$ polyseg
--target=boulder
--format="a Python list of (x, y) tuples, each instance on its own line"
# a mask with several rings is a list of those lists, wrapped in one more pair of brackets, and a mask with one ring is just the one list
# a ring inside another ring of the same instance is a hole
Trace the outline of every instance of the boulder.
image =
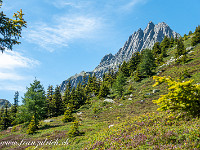
[(154, 88), (153, 93), (156, 93), (160, 91), (159, 89), (155, 89)]
[(128, 100), (132, 100), (132, 98), (128, 98)]
[(56, 120), (52, 119), (46, 119), (48, 120), (46, 120), (42, 121), (47, 123), (50, 122), (54, 122)]
[(105, 99), (104, 102), (114, 103), (114, 100), (110, 99)]

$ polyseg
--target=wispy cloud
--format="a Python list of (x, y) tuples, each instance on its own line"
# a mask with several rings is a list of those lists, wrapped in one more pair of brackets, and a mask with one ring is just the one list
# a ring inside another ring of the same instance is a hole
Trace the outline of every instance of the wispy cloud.
[(125, 4), (123, 5), (119, 8), (125, 11), (129, 11), (138, 4), (144, 4), (148, 1), (146, 0), (130, 0)]
[(7, 69), (12, 70), (18, 68), (31, 68), (37, 65), (39, 65), (39, 61), (25, 57), (20, 53), (19, 52), (9, 51), (8, 50), (6, 51), (2, 54), (0, 54), (0, 72), (3, 69)]
[(74, 17), (70, 16), (65, 16), (63, 17), (58, 17), (54, 19), (54, 22), (56, 22), (59, 24), (50, 25), (52, 24), (41, 23), (36, 25), (29, 31), (27, 35), (27, 39), (28, 41), (39, 45), (49, 51), (52, 52), (54, 51), (56, 47), (65, 47), (69, 45), (67, 44), (73, 40), (73, 39), (88, 38), (92, 35), (93, 32), (99, 28), (101, 24), (99, 19), (97, 18), (82, 16), (76, 16)]
[(17, 73), (17, 69), (30, 69), (40, 64), (40, 62), (36, 60), (28, 58), (22, 55), (21, 53), (12, 51), (6, 51), (2, 54), (0, 54), (0, 80), (1, 82), (6, 80), (7, 81), (12, 81), (25, 80), (29, 77), (27, 76), (21, 75)]

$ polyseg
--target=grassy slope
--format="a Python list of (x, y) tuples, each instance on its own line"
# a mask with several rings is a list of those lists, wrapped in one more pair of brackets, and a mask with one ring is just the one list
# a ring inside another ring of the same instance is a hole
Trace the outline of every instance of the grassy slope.
[[(163, 84), (157, 87), (151, 87), (154, 83), (152, 76), (137, 83), (134, 82), (132, 78), (128, 79), (128, 83), (126, 86), (126, 94), (124, 99), (114, 99), (115, 103), (106, 103), (97, 98), (93, 98), (92, 105), (85, 105), (80, 108), (78, 112), (84, 112), (78, 116), (74, 114), (80, 121), (80, 126), (79, 130), (85, 133), (84, 135), (69, 139), (69, 143), (67, 146), (59, 145), (38, 146), (42, 149), (80, 149), (84, 148), (93, 149), (105, 149), (109, 148), (114, 149), (130, 149), (131, 147), (137, 149), (169, 149), (173, 148), (180, 149), (191, 149), (200, 145), (198, 145), (200, 138), (199, 132), (200, 128), (200, 119), (185, 120), (183, 117), (178, 119), (174, 118), (169, 119), (165, 113), (160, 113), (156, 112), (157, 106), (151, 102), (154, 99), (158, 99), (160, 95), (167, 94), (166, 85)], [(60, 144), (68, 139), (66, 134), (70, 128), (70, 123), (62, 123), (61, 120), (62, 116), (54, 118), (54, 122), (47, 123), (41, 122), (41, 126), (37, 133), (32, 136), (25, 134), (25, 129), (22, 124), (18, 126), (15, 132), (11, 132), (10, 130), (0, 132), (0, 141), (16, 141), (21, 142), (22, 138), (25, 141), (44, 141), (47, 137), (48, 141), (59, 139), (59, 144)], [(173, 63), (168, 66), (156, 69), (163, 71), (158, 76), (170, 76), (173, 78), (178, 79), (181, 72), (187, 69), (195, 83), (200, 83), (200, 43), (192, 50), (193, 52), (187, 55), (189, 60), (186, 64), (175, 65), (177, 64)], [(0, 146), (0, 149), (10, 149), (14, 148), (19, 149), (24, 149), (30, 147), (27, 149), (34, 149), (34, 146), (11, 146)], [(169, 60), (174, 55), (175, 49), (172, 48), (168, 50), (169, 57), (165, 58), (165, 62)], [(151, 93), (155, 88), (161, 91), (149, 96), (145, 96), (146, 93)], [(190, 46), (190, 38), (184, 42), (186, 47)], [(131, 91), (127, 91), (130, 85), (135, 88)], [(132, 100), (127, 100), (130, 98), (130, 94), (132, 94)], [(109, 125), (115, 125), (109, 129)], [(142, 99), (145, 102), (141, 102)]]

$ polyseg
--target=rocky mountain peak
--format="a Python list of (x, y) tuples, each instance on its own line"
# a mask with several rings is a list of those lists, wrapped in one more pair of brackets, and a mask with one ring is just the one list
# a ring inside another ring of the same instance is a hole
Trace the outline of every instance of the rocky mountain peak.
[[(172, 30), (166, 23), (162, 22), (155, 25), (152, 21), (150, 21), (144, 31), (140, 28), (139, 27), (138, 31), (133, 33), (128, 39), (125, 43), (123, 47), (119, 49), (117, 53), (115, 55), (111, 54), (108, 54), (104, 56), (101, 60), (100, 64), (91, 72), (87, 72), (87, 75), (91, 75), (95, 72), (96, 77), (101, 79), (104, 73), (108, 71), (110, 69), (117, 69), (119, 65), (120, 64), (124, 61), (129, 61), (132, 56), (134, 52), (140, 51), (146, 48), (152, 48), (155, 42), (160, 42), (163, 40), (165, 36), (172, 37), (180, 36), (180, 35)], [(72, 77), (70, 77), (71, 82), (73, 83), (72, 85), (76, 87), (77, 83), (82, 81), (83, 73), (76, 75)], [(64, 91), (65, 84), (70, 80), (68, 79), (61, 84), (61, 92), (65, 92)]]

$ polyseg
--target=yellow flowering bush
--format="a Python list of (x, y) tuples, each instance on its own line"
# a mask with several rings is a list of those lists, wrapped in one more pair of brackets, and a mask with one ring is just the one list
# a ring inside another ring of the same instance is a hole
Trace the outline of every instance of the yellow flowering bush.
[(168, 84), (168, 90), (169, 90), (168, 94), (164, 95), (160, 95), (162, 96), (157, 100), (153, 100), (153, 102), (158, 104), (161, 107), (157, 110), (164, 111), (169, 110), (173, 112), (177, 111), (178, 112), (185, 112), (194, 116), (199, 116), (200, 114), (200, 85), (194, 84), (193, 85), (193, 80), (191, 80), (183, 82), (173, 80), (171, 77), (162, 77), (154, 76), (153, 79), (157, 82), (152, 86), (156, 86), (164, 82)]

